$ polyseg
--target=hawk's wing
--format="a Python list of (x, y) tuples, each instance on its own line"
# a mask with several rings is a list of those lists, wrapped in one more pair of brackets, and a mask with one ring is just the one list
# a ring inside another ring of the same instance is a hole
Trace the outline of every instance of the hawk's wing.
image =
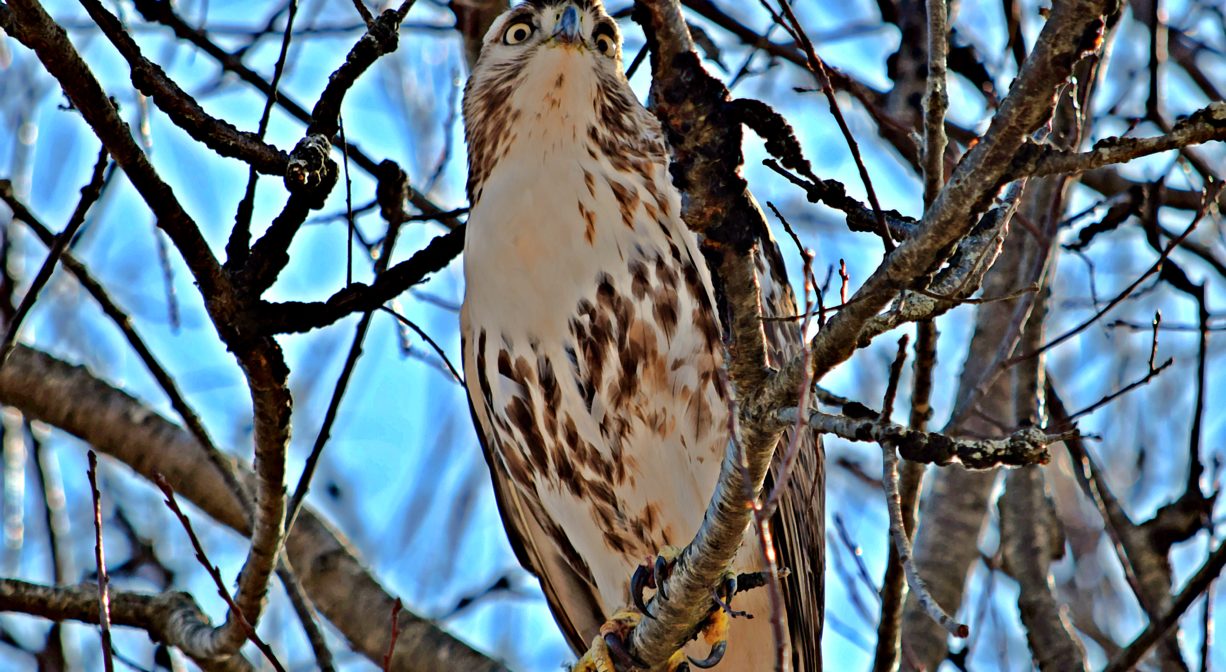
[(572, 651), (583, 651), (604, 621), (594, 582), (579, 571), (566, 558), (569, 549), (571, 557), (578, 557), (563, 534), (550, 535), (538, 520), (548, 520), (526, 502), (510, 479), (505, 466), (488, 443), (486, 426), (469, 397), (469, 406), (478, 438), (491, 475), (496, 501), (508, 538), (520, 564), (538, 578), (555, 621), (561, 628)]
[[(794, 660), (793, 669), (800, 671), (820, 669), (821, 651), (820, 642), (824, 596), (825, 479), (823, 446), (818, 436), (810, 431), (800, 438), (799, 452), (778, 509), (771, 522), (780, 567), (787, 568), (791, 574), (782, 583)], [(778, 246), (767, 230), (760, 234), (756, 263), (764, 317), (795, 315), (800, 313), (787, 278), (784, 260)], [(800, 353), (804, 346), (798, 321), (764, 321), (769, 360), (772, 366), (778, 366)], [(783, 436), (766, 482), (766, 492), (770, 492), (792, 435), (790, 429)]]

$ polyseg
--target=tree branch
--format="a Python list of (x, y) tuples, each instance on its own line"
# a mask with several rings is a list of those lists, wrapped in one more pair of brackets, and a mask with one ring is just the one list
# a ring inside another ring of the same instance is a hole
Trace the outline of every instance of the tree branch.
[(251, 333), (271, 334), (304, 332), (332, 324), (350, 314), (374, 309), (398, 296), (410, 287), (419, 283), (428, 275), (446, 267), (463, 249), (464, 227), (460, 226), (434, 239), (425, 247), (406, 260), (398, 263), (376, 277), (370, 285), (356, 282), (340, 290), (323, 302), (284, 302), (280, 303), (260, 302), (241, 319), (241, 328)]
[[(813, 341), (813, 358), (819, 378), (854, 352), (866, 321), (885, 307), (898, 291), (930, 271), (955, 241), (963, 237), (988, 205), (1003, 182), (1012, 178), (1011, 161), (1030, 133), (1051, 116), (1056, 92), (1070, 73), (1074, 64), (1085, 54), (1097, 49), (1105, 25), (1104, 16), (1118, 11), (1118, 4), (1109, 0), (1076, 0), (1055, 5), (1026, 63), (983, 137), (961, 160), (935, 202), (925, 215), (921, 231), (890, 254)], [(788, 365), (788, 375), (796, 377), (802, 361)]]
[(1016, 166), (1017, 173), (1037, 176), (1059, 174), (1076, 174), (1162, 152), (1212, 141), (1226, 141), (1226, 102), (1216, 101), (1177, 122), (1167, 134), (1148, 138), (1105, 138), (1095, 143), (1091, 151), (1078, 153), (1059, 149), (1053, 146), (1030, 144), (1024, 147)]
[[(211, 652), (195, 648), (203, 637), (207, 639), (213, 628), (190, 595), (180, 592), (170, 592), (153, 595), (121, 591), (110, 594), (110, 619), (114, 625), (135, 627), (146, 631), (156, 640), (178, 648), (206, 669), (210, 669)], [(48, 587), (13, 579), (0, 579), (0, 612), (19, 612), (42, 617), (54, 621), (72, 620), (98, 624), (100, 616), (97, 588), (84, 585), (68, 587)], [(254, 671), (254, 667), (241, 658), (235, 661), (240, 669)]]
[(151, 98), (155, 105), (167, 115), (169, 119), (196, 140), (221, 156), (240, 159), (264, 174), (283, 175), (288, 157), (286, 152), (264, 142), (259, 135), (238, 129), (228, 122), (211, 116), (155, 63), (145, 58), (136, 42), (127, 32), (116, 17), (106, 10), (98, 0), (82, 0), (82, 5), (104, 34), (129, 64), (132, 82), (138, 91)]
[(1033, 466), (1008, 473), (1005, 492), (999, 502), (1001, 525), (1001, 548), (1005, 569), (1019, 584), (1018, 606), (1033, 658), (1042, 672), (1069, 672), (1086, 669), (1085, 651), (1052, 592), (1049, 570), (1052, 559), (1063, 553), (1063, 535), (1059, 531), (1059, 524), (1044, 491), (1043, 472)]
[[(20, 409), (32, 419), (41, 420), (79, 438), (129, 466), (150, 481), (161, 472), (176, 491), (219, 522), (247, 535), (252, 527), (243, 508), (192, 436), (159, 416), (128, 395), (91, 376), (84, 368), (73, 366), (36, 351), (18, 345), (8, 365), (0, 370), (0, 403)], [(393, 599), (354, 555), (350, 545), (308, 508), (304, 507), (284, 548), (317, 608), (365, 658), (379, 663), (387, 650), (386, 613), (390, 611)], [(403, 628), (393, 661), (394, 670), (459, 669), (486, 672), (506, 669), (440, 630), (430, 621), (406, 612), (401, 616)], [(127, 625), (116, 613), (123, 613), (118, 601), (112, 600), (112, 614), (118, 624)], [(243, 481), (249, 484), (256, 478), (250, 470), (239, 468)], [(96, 590), (90, 590), (90, 604), (97, 605)], [(202, 615), (195, 621), (209, 627)]]
[[(876, 413), (853, 417), (846, 415), (833, 415), (818, 411), (811, 411), (808, 420), (809, 427), (815, 431), (832, 434), (849, 441), (885, 443), (895, 446), (902, 458), (915, 462), (945, 466), (958, 463), (968, 469), (979, 470), (992, 469), (1004, 466), (1022, 466), (1048, 463), (1050, 459), (1049, 445), (1067, 439), (1067, 434), (1050, 435), (1035, 427), (1019, 430), (1006, 437), (998, 439), (966, 439), (954, 438), (938, 433), (915, 430), (899, 424), (882, 421)], [(796, 408), (787, 408), (778, 412), (776, 416), (778, 422), (785, 426), (795, 422)]]

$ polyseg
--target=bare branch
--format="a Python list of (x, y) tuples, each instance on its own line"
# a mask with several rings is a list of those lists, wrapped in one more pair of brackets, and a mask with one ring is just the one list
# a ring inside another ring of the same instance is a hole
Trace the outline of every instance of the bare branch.
[[(202, 633), (207, 635), (213, 628), (189, 594), (178, 592), (170, 592), (153, 595), (120, 591), (110, 595), (110, 617), (114, 625), (136, 627), (148, 631), (154, 639), (176, 647), (207, 669), (215, 669), (210, 653), (196, 651), (192, 647)], [(55, 621), (72, 620), (93, 623), (100, 622), (99, 602), (96, 586), (48, 587), (13, 579), (0, 579), (0, 610), (26, 613)], [(235, 668), (254, 672), (255, 668), (240, 657), (234, 657)]]
[[(248, 535), (252, 526), (247, 514), (192, 436), (159, 416), (128, 395), (92, 377), (86, 370), (18, 345), (8, 365), (0, 370), (0, 403), (19, 408), (31, 418), (44, 421), (86, 441), (99, 451), (122, 461), (151, 482), (156, 473), (163, 473), (174, 490), (219, 522)], [(387, 649), (386, 615), (394, 599), (377, 583), (363, 563), (354, 556), (351, 546), (305, 506), (285, 544), (286, 552), (316, 606), (358, 652), (370, 660), (380, 662)], [(395, 669), (462, 669), (477, 672), (505, 670), (504, 666), (483, 656), (438, 628), (431, 621), (405, 612), (401, 617), (404, 630), (396, 650)], [(120, 595), (112, 599), (112, 619), (119, 625), (130, 624), (120, 618)], [(175, 627), (211, 628), (193, 605), (190, 611), (197, 614), (195, 625), (185, 622)], [(243, 481), (251, 485), (255, 478), (250, 470), (240, 470)], [(185, 636), (158, 638), (178, 646)], [(96, 589), (87, 592), (96, 613)]]
[(1065, 151), (1049, 146), (1031, 145), (1024, 148), (1023, 158), (1018, 168), (1021, 174), (1042, 175), (1079, 173), (1157, 153), (1212, 141), (1226, 141), (1226, 102), (1216, 101), (1184, 118), (1174, 125), (1169, 133), (1151, 138), (1107, 138), (1097, 141), (1091, 151), (1081, 153)]
[(1178, 595), (1174, 597), (1170, 606), (1160, 617), (1153, 619), (1141, 634), (1127, 647), (1111, 660), (1103, 672), (1121, 672), (1134, 669), (1155, 644), (1164, 638), (1167, 632), (1176, 625), (1178, 621), (1197, 598), (1204, 594), (1226, 565), (1226, 542), (1218, 546), (1201, 567), (1188, 581)]
[(1005, 569), (1019, 584), (1018, 606), (1026, 631), (1032, 657), (1043, 672), (1061, 672), (1086, 669), (1085, 651), (1052, 593), (1049, 569), (1052, 558), (1063, 553), (1063, 538), (1044, 490), (1043, 472), (1033, 466), (1008, 473), (1005, 492), (999, 503), (1001, 519), (1001, 548)]
[(95, 562), (97, 573), (98, 619), (101, 631), (101, 645), (105, 672), (114, 672), (114, 659), (112, 647), (109, 587), (109, 580), (106, 564), (103, 542), (101, 498), (97, 483), (97, 456), (91, 449), (88, 453), (88, 477), (90, 484), (95, 534)]
[(948, 49), (948, 11), (945, 0), (927, 0), (927, 27), (928, 67), (926, 91), (924, 98), (924, 146), (923, 167), (925, 208), (932, 205), (944, 184), (944, 157), (948, 139), (945, 132), (945, 114), (948, 107), (947, 76), (946, 62)]
[(85, 221), (87, 213), (100, 196), (107, 181), (108, 173), (106, 169), (109, 163), (107, 152), (103, 147), (99, 152), (90, 180), (81, 190), (81, 198), (68, 223), (49, 246), (47, 256), (10, 321), (0, 346), (0, 367), (7, 359), (15, 343), (22, 322), (32, 308), (42, 289), (45, 286), (76, 233)]
[[(969, 469), (991, 469), (1003, 466), (1021, 466), (1046, 463), (1050, 461), (1049, 444), (1066, 439), (1066, 434), (1050, 435), (1037, 428), (1025, 428), (1001, 439), (968, 439), (952, 438), (943, 434), (919, 431), (894, 423), (881, 421), (876, 414), (854, 417), (827, 414), (819, 411), (812, 411), (808, 419), (809, 427), (815, 431), (833, 434), (850, 441), (886, 443), (896, 446), (899, 453), (905, 460), (943, 466), (959, 464)], [(793, 423), (796, 415), (795, 407), (778, 411), (777, 420), (781, 423)]]

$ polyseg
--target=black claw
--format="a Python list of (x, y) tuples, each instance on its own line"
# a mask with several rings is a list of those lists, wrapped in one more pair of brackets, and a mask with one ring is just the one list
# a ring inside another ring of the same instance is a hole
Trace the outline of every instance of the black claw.
[(623, 669), (642, 667), (646, 667), (646, 664), (630, 653), (621, 639), (610, 632), (602, 637), (616, 666)]
[(716, 605), (716, 608), (724, 610), (730, 617), (752, 619), (753, 615), (746, 611), (741, 611), (734, 609), (731, 605), (732, 598), (737, 592), (738, 583), (736, 577), (728, 577), (712, 593), (712, 598)]
[(675, 670), (674, 672), (690, 672), (690, 667), (688, 662), (682, 662)]
[(697, 660), (692, 657), (687, 656), (690, 664), (702, 669), (709, 669), (715, 666), (722, 660), (727, 648), (727, 641), (720, 641), (712, 647), (711, 651), (707, 658), (701, 660)]
[(631, 594), (634, 605), (644, 615), (654, 620), (656, 618), (649, 613), (647, 606), (643, 598), (644, 589), (650, 586), (652, 579), (647, 566), (645, 565), (640, 565), (636, 569), (632, 576), (631, 583)]
[(661, 599), (666, 601), (668, 597), (665, 590), (664, 585), (665, 580), (669, 572), (669, 567), (667, 562), (662, 556), (657, 556), (655, 560), (653, 569), (654, 573), (654, 581), (657, 588), (657, 593)]
[(721, 583), (718, 594), (721, 595), (726, 602), (731, 603), (733, 597), (737, 592), (737, 578), (734, 576), (729, 576)]

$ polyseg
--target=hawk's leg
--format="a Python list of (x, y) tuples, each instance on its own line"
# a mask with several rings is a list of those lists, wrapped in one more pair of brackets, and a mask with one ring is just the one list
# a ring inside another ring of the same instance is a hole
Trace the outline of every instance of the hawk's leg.
[[(571, 672), (618, 672), (644, 666), (628, 650), (625, 643), (630, 633), (644, 617), (653, 618), (643, 597), (644, 590), (648, 588), (656, 589), (661, 599), (667, 599), (661, 588), (675, 565), (680, 550), (666, 546), (654, 560), (639, 566), (631, 580), (631, 596), (636, 608), (626, 608), (616, 613), (601, 627), (599, 635), (593, 640), (589, 649), (573, 668)], [(729, 572), (712, 595), (712, 610), (700, 627), (698, 633), (711, 648), (704, 659), (696, 659), (678, 651), (662, 667), (669, 672), (687, 672), (692, 667), (706, 669), (714, 667), (721, 661), (727, 650), (727, 640), (732, 617), (752, 618), (752, 614), (734, 609), (731, 604), (734, 595), (764, 585), (766, 578), (763, 573), (733, 574)]]
[[(625, 647), (626, 638), (642, 619), (643, 613), (633, 609), (621, 609), (601, 626), (599, 633), (592, 641), (588, 649), (571, 670), (571, 672), (618, 672), (646, 667), (642, 662), (636, 659)], [(684, 654), (678, 650), (669, 660), (663, 668), (669, 672), (680, 672), (687, 669)]]

